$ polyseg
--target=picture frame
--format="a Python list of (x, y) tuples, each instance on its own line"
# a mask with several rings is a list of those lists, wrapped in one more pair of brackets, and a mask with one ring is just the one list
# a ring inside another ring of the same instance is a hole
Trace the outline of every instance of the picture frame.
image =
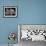
[(13, 16), (13, 18), (16, 17), (17, 17), (17, 6), (3, 6), (3, 17), (4, 17), (8, 18), (6, 17), (12, 18)]

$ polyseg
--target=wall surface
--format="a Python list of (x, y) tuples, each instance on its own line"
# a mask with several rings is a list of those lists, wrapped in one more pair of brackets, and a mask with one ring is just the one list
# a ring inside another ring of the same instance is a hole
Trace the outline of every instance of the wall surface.
[(46, 0), (20, 0), (19, 3), (19, 9), (20, 13), (19, 11), (19, 19), (20, 17), (19, 21), (20, 19), (19, 23), (24, 24), (46, 24)]
[[(16, 32), (16, 35), (18, 34), (17, 31), (18, 32), (17, 28), (18, 18), (3, 18), (3, 6), (17, 6), (18, 5), (17, 2), (19, 0), (0, 0), (0, 44), (7, 44), (9, 42), (8, 37), (9, 33), (12, 32)], [(19, 43), (18, 42), (17, 38), (18, 39), (17, 37), (15, 43)]]
[[(16, 32), (17, 35), (18, 30), (17, 25), (20, 24), (46, 24), (46, 0), (0, 0), (0, 44), (7, 44), (8, 43), (8, 39), (7, 39), (9, 32)], [(18, 6), (18, 16), (15, 18), (3, 18), (3, 6)], [(16, 42), (17, 43), (18, 43), (17, 39), (18, 39), (17, 37)]]

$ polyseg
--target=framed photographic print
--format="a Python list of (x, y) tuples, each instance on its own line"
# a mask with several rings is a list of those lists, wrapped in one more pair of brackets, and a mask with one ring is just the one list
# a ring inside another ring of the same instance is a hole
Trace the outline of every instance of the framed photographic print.
[(4, 6), (3, 9), (3, 13), (4, 17), (17, 17), (17, 7), (15, 6)]

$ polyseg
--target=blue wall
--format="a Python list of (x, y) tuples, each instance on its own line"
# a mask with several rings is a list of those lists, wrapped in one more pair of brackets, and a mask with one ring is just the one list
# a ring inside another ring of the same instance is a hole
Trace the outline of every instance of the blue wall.
[[(0, 44), (5, 44), (6, 43), (7, 44), (9, 42), (8, 37), (9, 33), (12, 32), (16, 32), (16, 35), (18, 35), (17, 25), (18, 21), (18, 17), (16, 18), (3, 18), (3, 6), (17, 6), (18, 4), (17, 5), (17, 0), (0, 0)], [(15, 43), (19, 43), (18, 42), (17, 38), (18, 39), (17, 37)]]
[[(19, 24), (46, 24), (46, 0), (0, 0), (0, 45), (2, 43), (3, 44), (7, 44), (8, 42), (7, 35), (8, 37), (9, 32), (16, 32), (16, 35), (18, 31), (17, 26)], [(18, 16), (15, 18), (3, 18), (3, 6), (18, 6)], [(16, 44), (18, 41), (17, 40), (18, 38), (16, 40)]]
[(21, 0), (19, 5), (21, 6), (19, 6), (20, 8), (19, 7), (20, 11), (19, 13), (20, 13), (19, 17), (20, 15), (20, 23), (23, 24), (23, 23), (26, 24), (46, 24), (46, 0)]

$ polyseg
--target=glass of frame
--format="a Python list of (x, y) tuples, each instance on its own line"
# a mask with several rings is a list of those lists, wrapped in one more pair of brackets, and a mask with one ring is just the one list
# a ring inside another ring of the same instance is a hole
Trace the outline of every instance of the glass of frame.
[(17, 17), (17, 7), (15, 6), (4, 6), (3, 9), (3, 13), (4, 17)]

